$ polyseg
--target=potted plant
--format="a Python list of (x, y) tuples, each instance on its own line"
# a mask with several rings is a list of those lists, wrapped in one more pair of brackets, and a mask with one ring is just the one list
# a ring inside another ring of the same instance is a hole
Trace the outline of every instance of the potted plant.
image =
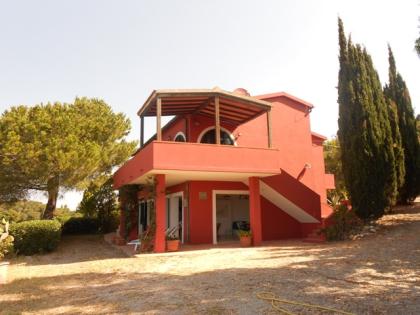
[(238, 230), (238, 234), (240, 241), (241, 246), (244, 247), (250, 247), (252, 244), (252, 234), (250, 230)]
[(166, 238), (166, 243), (167, 251), (170, 252), (178, 251), (180, 246), (180, 241), (178, 236), (174, 234), (168, 234)]

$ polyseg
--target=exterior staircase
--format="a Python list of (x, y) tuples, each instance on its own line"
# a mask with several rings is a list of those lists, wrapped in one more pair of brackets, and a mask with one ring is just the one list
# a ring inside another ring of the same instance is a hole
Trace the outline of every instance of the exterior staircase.
[[(313, 230), (309, 232), (303, 240), (304, 242), (313, 243), (321, 243), (326, 241), (325, 236), (320, 233), (321, 229), (327, 225), (327, 221), (332, 212), (331, 208), (326, 204), (321, 204), (319, 195), (285, 172), (283, 171), (281, 175), (276, 175), (266, 178), (260, 179), (260, 195), (266, 199), (293, 218), (302, 224), (314, 225)], [(248, 183), (244, 181), (244, 185), (248, 185)], [(298, 190), (298, 194), (294, 193)]]

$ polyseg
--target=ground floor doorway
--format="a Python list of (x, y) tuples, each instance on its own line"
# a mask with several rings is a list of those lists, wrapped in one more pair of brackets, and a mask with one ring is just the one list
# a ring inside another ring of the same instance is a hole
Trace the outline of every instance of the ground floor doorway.
[(166, 196), (166, 231), (172, 231), (177, 236), (178, 236), (181, 243), (184, 243), (184, 217), (183, 196), (183, 192), (171, 194)]
[(220, 242), (226, 241), (239, 240), (238, 233), (237, 235), (238, 230), (250, 230), (249, 192), (247, 191), (213, 191), (213, 243), (216, 244)]

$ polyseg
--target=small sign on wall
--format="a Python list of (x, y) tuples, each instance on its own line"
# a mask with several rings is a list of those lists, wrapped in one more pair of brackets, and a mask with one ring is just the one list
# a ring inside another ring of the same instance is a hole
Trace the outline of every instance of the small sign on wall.
[(199, 192), (199, 200), (207, 200), (207, 192)]

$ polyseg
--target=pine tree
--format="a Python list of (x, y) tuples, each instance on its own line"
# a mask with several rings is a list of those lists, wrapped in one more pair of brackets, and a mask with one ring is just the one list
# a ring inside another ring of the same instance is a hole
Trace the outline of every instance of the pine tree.
[(411, 102), (411, 99), (405, 82), (402, 77), (397, 71), (394, 57), (391, 49), (388, 45), (389, 57), (389, 82), (384, 89), (385, 94), (396, 106), (398, 121), (398, 127), (400, 131), (402, 140), (402, 147), (404, 151), (404, 155), (405, 175), (402, 187), (399, 190), (399, 201), (402, 203), (406, 203), (414, 199), (420, 192), (420, 148), (417, 136), (416, 127), (416, 120)]
[(374, 67), (370, 56), (361, 46), (352, 44), (351, 38), (347, 41), (344, 32), (342, 21), (338, 19), (340, 54), (339, 59), (340, 65), (338, 91), (339, 114), (338, 125), (339, 123), (338, 137), (341, 145), (343, 170), (345, 183), (349, 193), (352, 204), (358, 216), (364, 219), (377, 218), (384, 214), (385, 209), (395, 202), (397, 191), (397, 185), (392, 133), (388, 115), (387, 105), (377, 73)]
[(136, 147), (136, 142), (128, 142), (124, 139), (130, 129), (130, 121), (121, 113), (114, 113), (109, 105), (98, 99), (76, 98), (73, 104), (51, 103), (32, 106), (22, 106), (12, 107), (0, 116), (0, 200), (13, 200), (27, 196), (34, 190), (42, 191), (48, 193), (48, 200), (43, 216), (44, 220), (53, 218), (60, 189), (85, 189), (91, 181), (111, 171), (113, 167), (126, 161)]

